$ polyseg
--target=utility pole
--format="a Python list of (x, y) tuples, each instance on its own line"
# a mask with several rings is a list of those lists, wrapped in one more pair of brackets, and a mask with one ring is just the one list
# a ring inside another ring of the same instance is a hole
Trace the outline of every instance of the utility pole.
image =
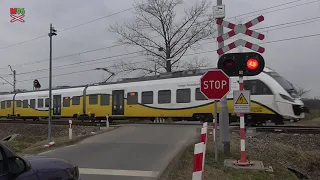
[[(220, 100), (219, 122), (220, 133), (220, 137), (222, 144), (222, 151), (225, 153), (229, 153), (230, 151), (230, 140), (229, 133), (230, 135), (229, 128), (229, 116), (227, 102), (227, 96), (226, 96)], [(218, 25), (218, 36), (222, 36), (223, 34), (223, 26)], [(218, 43), (218, 48), (222, 48), (224, 45), (224, 41)], [(217, 6), (222, 5), (222, 0), (217, 0)], [(219, 59), (221, 56), (220, 54)]]
[[(16, 70), (13, 70), (11, 66), (9, 65), (8, 65), (10, 69), (13, 73), (13, 92), (15, 95), (16, 91)], [(13, 106), (12, 111), (13, 118), (15, 121), (15, 96), (13, 96), (13, 101), (12, 108)]]
[(52, 25), (51, 23), (50, 26), (50, 33), (49, 31), (48, 35), (50, 39), (50, 48), (49, 65), (49, 111), (48, 128), (48, 141), (50, 144), (51, 140), (51, 130), (52, 112), (52, 36), (57, 36), (56, 31)]
[(8, 65), (13, 74), (13, 91), (15, 94), (16, 90), (16, 70), (13, 70), (11, 66), (9, 65)]

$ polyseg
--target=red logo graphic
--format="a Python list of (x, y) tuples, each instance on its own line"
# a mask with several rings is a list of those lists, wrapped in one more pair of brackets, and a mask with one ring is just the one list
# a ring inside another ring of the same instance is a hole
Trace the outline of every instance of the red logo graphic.
[(9, 22), (21, 21), (19, 22), (25, 22), (23, 18), (25, 17), (25, 12), (24, 8), (10, 8), (10, 15), (13, 19)]

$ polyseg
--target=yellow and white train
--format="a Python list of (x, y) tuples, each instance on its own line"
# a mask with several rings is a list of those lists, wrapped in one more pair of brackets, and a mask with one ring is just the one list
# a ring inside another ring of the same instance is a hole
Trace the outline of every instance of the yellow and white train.
[[(52, 105), (54, 118), (73, 118), (81, 120), (89, 119), (92, 120), (100, 120), (105, 119), (107, 115), (112, 119), (120, 118), (125, 119), (131, 118), (136, 119), (148, 119), (152, 120), (157, 117), (189, 120), (206, 119), (211, 120), (214, 108), (213, 101), (205, 98), (199, 89), (200, 85), (200, 78), (208, 69), (205, 70), (189, 71), (170, 73), (149, 77), (124, 79), (117, 82), (101, 84), (53, 89), (53, 100)], [(284, 120), (298, 120), (304, 118), (304, 114), (306, 110), (303, 103), (291, 83), (290, 83), (273, 70), (265, 68), (263, 72), (256, 76), (244, 77), (245, 90), (251, 90), (251, 106), (252, 112), (246, 115), (246, 123), (253, 124), (258, 124), (271, 120), (277, 124), (282, 124)], [(35, 120), (48, 117), (49, 98), (48, 93), (48, 89), (20, 93), (0, 95), (0, 117), (14, 117), (22, 119), (31, 119)], [(234, 120), (238, 118), (233, 112), (233, 94), (231, 90), (228, 94), (228, 105), (230, 118)], [(231, 77), (231, 89), (235, 91), (239, 89), (238, 77)], [(219, 112), (219, 102), (217, 111)]]

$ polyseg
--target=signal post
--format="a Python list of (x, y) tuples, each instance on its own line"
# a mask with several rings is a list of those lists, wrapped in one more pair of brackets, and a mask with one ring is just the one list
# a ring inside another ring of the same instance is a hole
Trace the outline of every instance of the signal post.
[[(250, 104), (250, 91), (244, 91), (244, 87), (243, 76), (255, 76), (259, 74), (263, 71), (265, 64), (263, 57), (259, 54), (257, 52), (261, 53), (262, 53), (266, 50), (264, 48), (257, 45), (249, 42), (242, 39), (238, 39), (238, 40), (218, 49), (217, 52), (220, 56), (218, 63), (218, 68), (224, 71), (228, 76), (233, 77), (239, 77), (239, 91), (233, 91), (234, 105), (234, 113), (240, 113), (240, 148), (241, 146), (240, 160), (233, 161), (232, 164), (238, 166), (246, 166), (254, 164), (246, 159), (245, 144), (245, 120), (244, 113), (251, 113)], [(247, 29), (264, 20), (264, 16), (260, 16), (244, 24), (236, 25), (221, 19), (217, 19), (217, 24), (232, 29), (230, 32), (224, 34), (217, 37), (217, 41), (221, 42), (239, 33), (242, 33), (260, 40), (264, 40), (264, 35), (254, 31)], [(233, 53), (224, 54), (224, 53), (239, 46), (243, 46), (256, 51), (256, 52)]]

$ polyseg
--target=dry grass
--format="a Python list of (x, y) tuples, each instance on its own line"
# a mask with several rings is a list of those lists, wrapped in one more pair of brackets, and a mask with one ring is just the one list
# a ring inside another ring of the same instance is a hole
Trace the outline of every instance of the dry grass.
[(311, 108), (310, 113), (306, 113), (305, 118), (305, 120), (311, 120), (316, 118), (320, 118), (320, 109), (312, 109)]
[[(6, 142), (16, 153), (23, 154), (29, 154), (38, 153), (47, 150), (43, 145), (48, 144), (47, 137), (47, 125), (16, 124), (1, 124), (0, 131), (1, 139), (11, 134), (20, 134), (13, 141)], [(91, 126), (73, 126), (73, 136), (72, 140), (69, 140), (68, 132), (68, 128), (65, 126), (54, 125), (52, 128), (52, 140), (56, 144), (52, 147), (50, 149), (67, 145), (73, 144), (82, 140), (88, 137), (95, 135), (90, 133), (95, 131), (97, 135), (98, 134), (114, 129), (116, 127), (111, 127), (108, 129), (104, 129), (98, 130), (98, 128)]]
[[(225, 167), (223, 164), (224, 159), (239, 159), (240, 148), (239, 145), (239, 135), (233, 132), (231, 140), (231, 153), (226, 155), (226, 154), (219, 153), (219, 162), (214, 162), (214, 150), (212, 136), (211, 134), (208, 138), (208, 142), (205, 166), (205, 175), (204, 179), (229, 180), (255, 180), (264, 179), (277, 180), (275, 179), (284, 180), (290, 180), (299, 179), (286, 168), (290, 167), (300, 171), (305, 175), (308, 175), (310, 179), (317, 179), (320, 175), (320, 142), (306, 150), (303, 147), (299, 146), (299, 142), (309, 139), (319, 142), (320, 136), (314, 136), (311, 138), (307, 136), (292, 137), (292, 135), (285, 135), (284, 140), (278, 140), (273, 136), (280, 136), (282, 135), (268, 134), (261, 134), (255, 138), (248, 139), (246, 143), (248, 158), (250, 160), (260, 160), (264, 162), (265, 167), (272, 166), (274, 172), (246, 170), (239, 170)], [(182, 157), (179, 164), (174, 168), (173, 173), (169, 175), (169, 180), (180, 180), (191, 179), (193, 167), (193, 153), (194, 145), (191, 145), (186, 151)], [(288, 136), (297, 140), (288, 141)]]

